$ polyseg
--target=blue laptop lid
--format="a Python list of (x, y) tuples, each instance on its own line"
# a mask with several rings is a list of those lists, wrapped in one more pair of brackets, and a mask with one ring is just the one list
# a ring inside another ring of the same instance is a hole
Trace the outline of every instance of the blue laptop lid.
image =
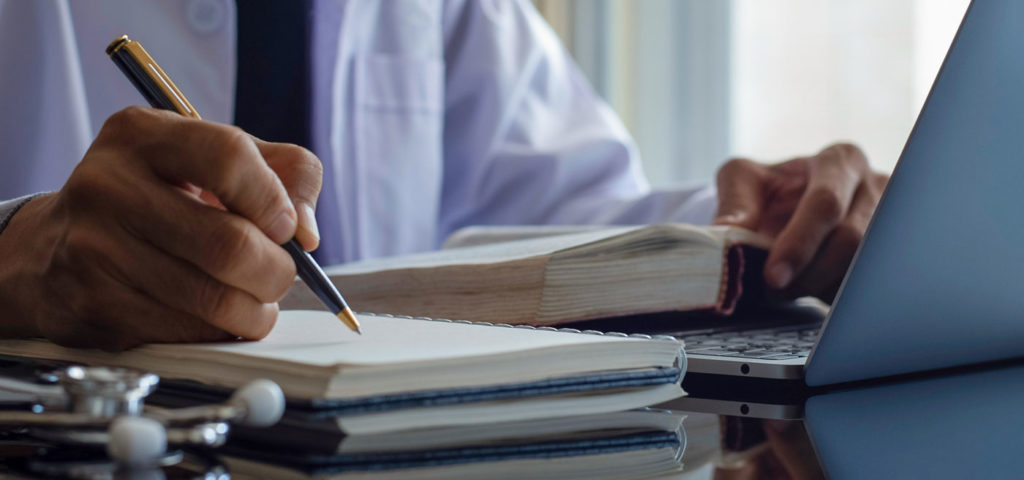
[(902, 155), (807, 366), (806, 383), (816, 386), (1000, 359), (1024, 355), (1024, 2), (1013, 0), (988, 0), (971, 4)]

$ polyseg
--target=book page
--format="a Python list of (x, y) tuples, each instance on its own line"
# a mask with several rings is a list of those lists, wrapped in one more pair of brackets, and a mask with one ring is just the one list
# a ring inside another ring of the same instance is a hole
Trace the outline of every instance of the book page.
[(507, 226), (472, 226), (459, 229), (447, 238), (441, 248), (444, 249), (459, 248), (505, 242), (522, 240), (559, 235), (574, 234), (609, 229), (608, 225), (509, 225)]
[(744, 243), (766, 248), (771, 245), (771, 240), (766, 236), (738, 227), (716, 225), (708, 226), (679, 223), (666, 223), (642, 226), (618, 227), (603, 225), (533, 225), (511, 226), (471, 226), (456, 231), (445, 241), (442, 248), (447, 249), (458, 248), (563, 235), (599, 232), (614, 230), (621, 234), (639, 231), (638, 236), (685, 238), (704, 243)]
[(548, 236), (518, 241), (483, 245), (364, 261), (329, 267), (324, 271), (329, 275), (352, 275), (387, 270), (423, 268), (430, 268), (449, 265), (467, 265), (497, 263), (550, 255), (567, 249), (598, 242), (647, 227), (616, 227), (565, 235)]

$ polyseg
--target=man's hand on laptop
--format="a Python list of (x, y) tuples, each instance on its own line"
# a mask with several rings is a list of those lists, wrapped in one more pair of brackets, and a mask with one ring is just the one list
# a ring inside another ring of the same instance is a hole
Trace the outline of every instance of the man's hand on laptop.
[(732, 159), (718, 171), (719, 206), (714, 223), (739, 226), (767, 234), (775, 239), (765, 265), (765, 280), (768, 285), (791, 297), (813, 295), (831, 303), (859, 244), (889, 176), (871, 171), (863, 152), (853, 144), (835, 144), (812, 156), (796, 158), (779, 164), (767, 165), (744, 159)]
[(296, 265), (281, 245), (295, 235), (308, 250), (318, 243), (312, 211), (321, 186), (321, 165), (313, 154), (297, 146), (263, 142), (234, 127), (186, 118), (171, 112), (133, 107), (111, 116), (61, 191), (32, 199), (13, 217), (0, 239), (0, 300), (6, 321), (0, 322), (2, 336), (43, 336), (61, 344), (119, 350), (145, 342), (213, 340), (236, 336), (255, 339), (267, 334), (277, 318), (278, 301), (293, 283)]

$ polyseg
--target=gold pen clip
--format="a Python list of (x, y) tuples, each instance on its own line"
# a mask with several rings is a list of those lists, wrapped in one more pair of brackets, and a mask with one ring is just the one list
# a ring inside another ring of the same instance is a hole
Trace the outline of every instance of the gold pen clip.
[(171, 102), (174, 109), (181, 115), (201, 120), (201, 117), (173, 82), (140, 44), (130, 39), (126, 35), (122, 35), (107, 47), (106, 52), (113, 60), (120, 55), (129, 55), (137, 66), (145, 70), (140, 73), (152, 81), (152, 86), (161, 90), (166, 98)]

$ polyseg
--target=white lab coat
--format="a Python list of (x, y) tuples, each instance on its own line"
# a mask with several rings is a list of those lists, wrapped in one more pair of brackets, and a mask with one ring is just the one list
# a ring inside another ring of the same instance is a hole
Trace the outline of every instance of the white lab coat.
[[(635, 146), (613, 112), (596, 96), (541, 17), (527, 0), (317, 0), (314, 30), (313, 149), (325, 164), (325, 190), (317, 209), (323, 242), (320, 257), (329, 263), (433, 249), (454, 229), (471, 224), (554, 224), (645, 223), (672, 220), (708, 223), (716, 202), (711, 188), (651, 191), (641, 170)], [(0, 0), (0, 199), (60, 188), (108, 116), (127, 105), (145, 103), (103, 52), (109, 42), (124, 33), (144, 44), (207, 120), (231, 123), (235, 80), (235, 10), (231, 0)]]

